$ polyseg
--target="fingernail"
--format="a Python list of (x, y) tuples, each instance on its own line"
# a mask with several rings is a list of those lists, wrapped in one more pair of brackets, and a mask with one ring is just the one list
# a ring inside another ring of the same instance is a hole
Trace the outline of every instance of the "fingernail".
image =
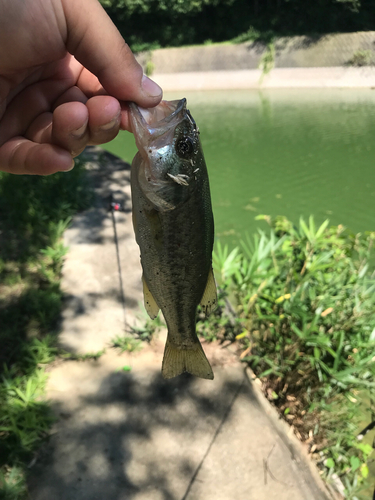
[(100, 130), (105, 131), (111, 130), (113, 128), (117, 125), (119, 124), (121, 116), (119, 113), (115, 118), (106, 124), (105, 124), (100, 127)]
[(71, 171), (74, 168), (75, 164), (74, 159), (72, 159), (72, 163), (71, 164), (68, 168), (61, 170), (63, 172), (67, 172)]
[(143, 75), (141, 84), (144, 91), (151, 97), (157, 97), (161, 95), (162, 93), (162, 89), (152, 80), (145, 75)]
[(87, 120), (81, 127), (77, 129), (72, 131), (71, 134), (73, 137), (78, 139), (82, 137), (85, 134), (88, 122)]

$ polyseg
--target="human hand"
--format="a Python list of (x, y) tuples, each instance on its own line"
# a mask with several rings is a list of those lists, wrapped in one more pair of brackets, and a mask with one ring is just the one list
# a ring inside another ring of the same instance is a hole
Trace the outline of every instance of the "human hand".
[(125, 101), (133, 101), (143, 107), (153, 107), (161, 101), (162, 91), (156, 84), (146, 77), (131, 51), (97, 0), (0, 0), (0, 170), (17, 174), (38, 174), (45, 175), (72, 169), (73, 159), (89, 144), (100, 144), (113, 140), (120, 128), (129, 130), (128, 110)]

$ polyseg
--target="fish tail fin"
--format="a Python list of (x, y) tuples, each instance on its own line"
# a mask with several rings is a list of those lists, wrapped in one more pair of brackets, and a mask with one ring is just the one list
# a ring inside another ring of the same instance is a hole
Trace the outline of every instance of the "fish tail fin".
[(182, 349), (177, 347), (167, 338), (162, 366), (162, 374), (165, 379), (173, 378), (185, 372), (187, 372), (195, 376), (206, 379), (213, 379), (214, 377), (212, 369), (208, 360), (198, 339), (196, 343), (189, 349)]

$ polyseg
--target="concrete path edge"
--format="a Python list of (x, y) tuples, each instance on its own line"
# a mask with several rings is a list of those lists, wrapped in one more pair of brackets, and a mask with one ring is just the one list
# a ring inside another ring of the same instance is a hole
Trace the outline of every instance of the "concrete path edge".
[(305, 447), (293, 432), (291, 427), (288, 423), (281, 419), (277, 411), (265, 397), (261, 389), (261, 382), (250, 368), (246, 367), (244, 371), (247, 380), (251, 387), (259, 405), (261, 406), (269, 421), (285, 445), (289, 450), (292, 458), (298, 468), (303, 473), (304, 479), (316, 498), (324, 498), (327, 500), (337, 500), (340, 498), (331, 487), (324, 482), (319, 474), (317, 466), (309, 456)]

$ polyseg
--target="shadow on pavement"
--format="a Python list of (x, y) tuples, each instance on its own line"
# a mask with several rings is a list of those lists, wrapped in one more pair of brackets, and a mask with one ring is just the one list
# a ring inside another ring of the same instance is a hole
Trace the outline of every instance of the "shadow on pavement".
[[(130, 165), (119, 158), (96, 147), (89, 147), (83, 155), (86, 165), (88, 182), (94, 193), (90, 208), (74, 217), (72, 223), (64, 235), (64, 242), (70, 248), (64, 262), (62, 286), (64, 297), (59, 345), (68, 351), (84, 353), (101, 350), (116, 336), (123, 335), (128, 325), (133, 326), (137, 323), (138, 305), (142, 298), (142, 290), (139, 249), (135, 241), (131, 215)], [(113, 204), (119, 204), (121, 211), (113, 210)]]
[[(83, 390), (89, 392), (91, 387), (95, 393), (77, 396), (71, 408), (61, 402), (55, 403), (55, 410), (60, 419), (50, 443), (33, 468), (29, 486), (33, 500), (67, 499), (76, 500), (108, 499), (112, 500), (149, 499), (182, 500), (188, 498), (188, 490), (223, 423), (231, 418), (230, 410), (243, 385), (243, 380), (236, 377), (222, 381), (214, 386), (205, 381), (198, 381), (187, 374), (165, 382), (158, 373), (146, 370), (136, 373), (112, 373), (99, 382), (94, 373), (92, 383), (83, 380)], [(248, 389), (245, 394), (256, 404)], [(79, 387), (81, 380), (75, 380)]]

